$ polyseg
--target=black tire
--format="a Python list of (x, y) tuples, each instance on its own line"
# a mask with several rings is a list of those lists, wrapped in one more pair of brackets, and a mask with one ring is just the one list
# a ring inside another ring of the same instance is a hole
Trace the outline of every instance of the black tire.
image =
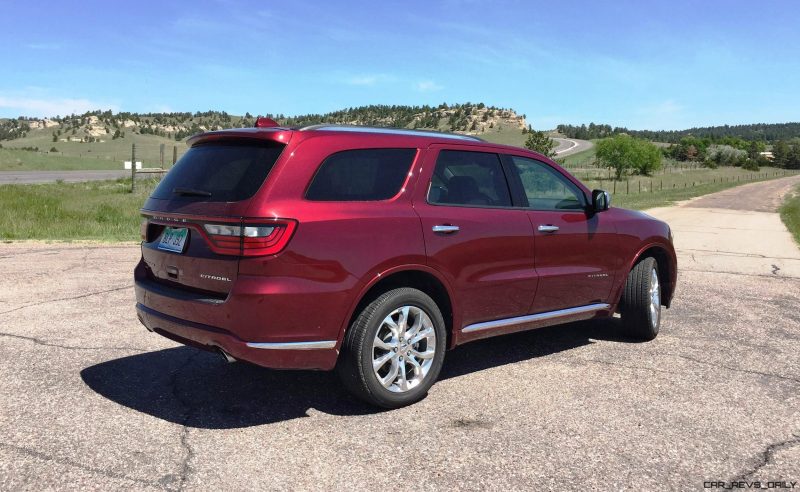
[[(629, 335), (639, 340), (653, 340), (658, 334), (660, 328), (661, 314), (661, 307), (660, 302), (661, 294), (657, 263), (653, 257), (647, 257), (638, 262), (629, 273), (622, 295), (620, 306), (620, 311), (624, 328)], [(659, 297), (658, 307), (654, 316), (651, 306), (652, 297), (651, 292), (653, 285), (653, 272), (655, 272)]]
[[(446, 346), (446, 334), (444, 321), (438, 306), (427, 294), (412, 288), (398, 288), (384, 293), (365, 307), (346, 332), (336, 370), (345, 387), (356, 396), (370, 404), (386, 408), (398, 408), (417, 402), (426, 396), (428, 390), (437, 379), (443, 363)], [(373, 342), (386, 317), (402, 306), (412, 306), (421, 309), (431, 320), (435, 336), (435, 352), (424, 378), (415, 386), (403, 392), (394, 392), (382, 386), (373, 368)]]

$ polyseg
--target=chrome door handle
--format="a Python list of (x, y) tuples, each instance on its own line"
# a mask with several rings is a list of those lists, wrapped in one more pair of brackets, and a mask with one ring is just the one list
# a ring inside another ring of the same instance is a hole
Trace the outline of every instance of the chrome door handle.
[(444, 233), (446, 234), (458, 232), (460, 230), (459, 226), (453, 225), (434, 225), (431, 230), (435, 233)]
[(539, 225), (538, 227), (538, 231), (541, 232), (551, 233), (559, 230), (558, 226), (551, 225), (547, 224), (549, 225)]

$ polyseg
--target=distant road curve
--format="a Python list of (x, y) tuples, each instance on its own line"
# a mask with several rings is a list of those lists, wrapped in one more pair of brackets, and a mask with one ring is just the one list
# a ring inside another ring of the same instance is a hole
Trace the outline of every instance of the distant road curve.
[(68, 171), (64, 170), (44, 171), (0, 171), (0, 185), (5, 184), (30, 184), (51, 183), (61, 180), (65, 182), (79, 182), (103, 180), (112, 180), (130, 176), (130, 171), (125, 170), (76, 170)]
[(555, 148), (555, 152), (558, 157), (562, 157), (584, 151), (590, 149), (593, 145), (593, 143), (589, 141), (576, 139), (558, 138), (553, 138), (559, 145)]

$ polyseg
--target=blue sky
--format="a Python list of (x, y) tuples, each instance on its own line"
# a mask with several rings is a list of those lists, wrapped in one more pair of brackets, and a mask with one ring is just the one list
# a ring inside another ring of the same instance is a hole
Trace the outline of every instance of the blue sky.
[(524, 112), (534, 128), (547, 129), (559, 123), (599, 122), (639, 129), (677, 129), (700, 125), (800, 121), (800, 1), (669, 1), (557, 2), (462, 0), (333, 2), (193, 1), (182, 6), (167, 2), (27, 2), (0, 0), (0, 58), (0, 116), (44, 116), (102, 108), (126, 111), (192, 111), (214, 109), (236, 114), (324, 112), (364, 104), (438, 104), (442, 102), (483, 102)]

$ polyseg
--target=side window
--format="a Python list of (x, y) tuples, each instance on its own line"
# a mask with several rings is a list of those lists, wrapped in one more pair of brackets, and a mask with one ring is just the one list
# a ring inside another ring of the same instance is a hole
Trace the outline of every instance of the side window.
[(428, 202), (435, 204), (445, 204), (483, 206), (510, 207), (511, 201), (507, 181), (498, 155), (491, 153), (448, 150), (442, 150), (439, 154), (428, 194)]
[(313, 178), (306, 194), (307, 200), (322, 201), (371, 201), (386, 200), (396, 195), (407, 178), (413, 160), (417, 152), (417, 149), (357, 149), (335, 153), (325, 159)]
[(510, 156), (520, 176), (529, 204), (529, 208), (537, 210), (582, 210), (584, 206), (584, 196), (581, 190), (560, 173), (548, 165), (537, 160), (515, 156)]

